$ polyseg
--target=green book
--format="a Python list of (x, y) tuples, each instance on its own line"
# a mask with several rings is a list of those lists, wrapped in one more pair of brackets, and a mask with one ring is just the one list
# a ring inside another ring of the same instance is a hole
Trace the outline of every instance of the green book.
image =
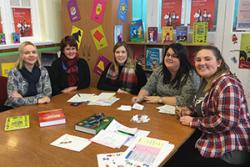
[(102, 114), (94, 114), (86, 118), (81, 120), (77, 123), (75, 125), (75, 130), (76, 130), (92, 134), (97, 134), (100, 130), (104, 129), (111, 123), (114, 118), (112, 117), (106, 117)]
[(23, 116), (18, 116), (8, 117), (6, 118), (5, 127), (5, 131), (17, 130), (20, 129), (29, 128), (30, 126), (30, 124), (29, 115), (21, 115)]

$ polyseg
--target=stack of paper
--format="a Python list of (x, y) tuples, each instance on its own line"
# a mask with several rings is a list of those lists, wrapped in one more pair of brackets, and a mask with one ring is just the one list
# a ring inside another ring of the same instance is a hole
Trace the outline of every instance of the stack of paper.
[(101, 154), (97, 154), (98, 166), (99, 167), (121, 167), (125, 166), (125, 162), (119, 161), (121, 156), (123, 152), (119, 152), (115, 153), (111, 153)]
[(78, 103), (87, 102), (91, 100), (96, 95), (94, 94), (87, 94), (83, 93), (79, 93), (75, 95), (66, 102), (74, 103)]
[(157, 112), (169, 114), (173, 115), (176, 114), (175, 109), (176, 111), (176, 107), (174, 106), (169, 105), (166, 105), (162, 106), (156, 108), (160, 110)]

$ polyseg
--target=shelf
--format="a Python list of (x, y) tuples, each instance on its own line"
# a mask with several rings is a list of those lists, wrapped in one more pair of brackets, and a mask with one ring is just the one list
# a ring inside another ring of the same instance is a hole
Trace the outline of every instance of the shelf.
[[(144, 45), (149, 46), (166, 46), (171, 44), (174, 42), (164, 43), (154, 43), (140, 42), (125, 42), (129, 45), (139, 45), (146, 46)], [(198, 46), (205, 46), (210, 44), (201, 44), (187, 43), (181, 43), (182, 45), (187, 46), (192, 46), (190, 47), (195, 46), (195, 47)]]

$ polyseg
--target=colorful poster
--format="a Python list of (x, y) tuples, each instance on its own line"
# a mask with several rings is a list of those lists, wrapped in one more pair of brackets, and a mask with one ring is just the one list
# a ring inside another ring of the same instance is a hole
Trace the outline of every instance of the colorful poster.
[(208, 22), (208, 26), (209, 30), (212, 30), (213, 28), (214, 19), (215, 15), (215, 1), (213, 0), (192, 0), (191, 5), (190, 27), (193, 27), (193, 23), (196, 22)]
[(72, 29), (71, 34), (75, 39), (78, 45), (78, 50), (80, 47), (83, 35), (83, 30), (75, 26), (72, 26)]
[(78, 7), (77, 1), (75, 0), (69, 0), (67, 4), (67, 8), (71, 22), (75, 22), (80, 20), (81, 19), (80, 17), (80, 13)]
[(13, 63), (1, 63), (2, 75), (3, 76), (8, 77), (8, 74), (11, 69), (15, 67), (15, 62), (11, 62)]
[(242, 34), (241, 37), (240, 55), (239, 56), (239, 68), (245, 68), (250, 69), (250, 34)]
[(91, 34), (94, 41), (95, 45), (97, 49), (98, 50), (99, 50), (108, 46), (106, 37), (105, 36), (102, 26), (101, 25), (91, 30)]
[(15, 32), (19, 33), (22, 36), (20, 37), (33, 36), (32, 27), (31, 10), (30, 8), (12, 8), (14, 22)]
[(120, 19), (120, 20), (125, 22), (127, 19), (128, 5), (128, 0), (120, 0), (118, 10), (118, 19)]
[(4, 33), (0, 33), (0, 46), (2, 44), (6, 44), (6, 40), (5, 35)]
[(208, 23), (206, 22), (196, 22), (194, 23), (193, 24), (193, 35), (192, 33), (193, 37), (192, 35), (193, 39), (193, 44), (205, 44), (207, 43), (208, 29)]
[(238, 15), (237, 20), (237, 30), (250, 30), (250, 1), (248, 0), (240, 0), (239, 3)]
[(123, 26), (121, 25), (115, 25), (114, 30), (114, 43), (115, 45), (118, 41), (119, 42), (123, 41)]
[(1, 8), (0, 10), (0, 33), (3, 33), (2, 24), (1, 12)]
[(110, 61), (104, 56), (100, 55), (98, 58), (94, 67), (94, 72), (98, 75), (100, 76), (105, 69), (110, 63)]
[(182, 4), (182, 0), (162, 0), (162, 11), (161, 26), (173, 26), (175, 29), (175, 27), (180, 25), (181, 23), (181, 14)]
[(95, 21), (100, 24), (102, 23), (106, 7), (106, 0), (94, 0), (93, 2), (93, 6), (92, 10), (91, 19)]

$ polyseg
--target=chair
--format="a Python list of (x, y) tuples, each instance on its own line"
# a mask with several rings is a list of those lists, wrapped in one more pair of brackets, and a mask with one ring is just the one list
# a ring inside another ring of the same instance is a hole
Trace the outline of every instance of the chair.
[(8, 78), (6, 77), (0, 76), (0, 112), (5, 111), (10, 109), (12, 108), (4, 105), (5, 101), (7, 98), (7, 82)]

